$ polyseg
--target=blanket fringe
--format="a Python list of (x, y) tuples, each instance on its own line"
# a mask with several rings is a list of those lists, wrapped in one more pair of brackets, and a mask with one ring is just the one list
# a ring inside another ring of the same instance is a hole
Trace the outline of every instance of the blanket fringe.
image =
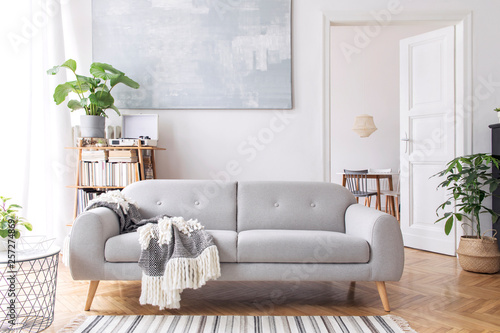
[(180, 295), (183, 289), (188, 288), (196, 289), (201, 287), (209, 280), (217, 279), (220, 275), (219, 254), (216, 246), (212, 245), (204, 250), (197, 258), (175, 258), (168, 261), (165, 270), (164, 275), (160, 277), (148, 276), (143, 273), (142, 284), (142, 288), (140, 300), (140, 304), (151, 304), (157, 306), (162, 310), (166, 308), (172, 309), (176, 309), (180, 308)]
[(413, 330), (410, 326), (408, 322), (402, 318), (398, 316), (392, 315), (383, 316), (392, 320), (401, 328), (403, 332), (413, 333), (417, 333), (417, 331)]
[(167, 217), (160, 219), (158, 222), (158, 243), (159, 245), (170, 244), (172, 237), (172, 219), (168, 217)]
[(166, 308), (180, 308), (180, 290), (172, 290), (169, 292), (163, 291), (161, 285), (162, 287), (163, 276), (155, 277), (157, 276), (148, 276), (143, 273), (142, 279), (141, 294), (139, 301), (141, 305), (150, 304), (154, 306), (158, 306), (160, 311)]
[(122, 210), (124, 214), (127, 214), (131, 204), (139, 208), (136, 202), (128, 198), (119, 190), (114, 190), (112, 191), (108, 191), (89, 201), (87, 208), (98, 202), (104, 202), (112, 204), (116, 204), (117, 208)]
[(154, 225), (150, 223), (147, 224), (138, 228), (137, 231), (139, 235), (139, 243), (141, 246), (141, 250), (145, 250), (148, 248), (151, 238), (155, 237), (154, 229)]

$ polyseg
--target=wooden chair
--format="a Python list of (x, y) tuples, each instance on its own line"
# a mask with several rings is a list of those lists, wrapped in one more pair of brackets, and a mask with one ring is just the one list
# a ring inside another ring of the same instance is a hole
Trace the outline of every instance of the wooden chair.
[(344, 170), (345, 177), (346, 181), (346, 186), (356, 198), (358, 202), (360, 197), (365, 197), (364, 206), (370, 206), (371, 202), (371, 197), (377, 195), (377, 192), (369, 191), (368, 186), (367, 178), (368, 170)]
[[(382, 174), (391, 174), (392, 172), (392, 168), (383, 168), (379, 169), (369, 168), (367, 173)], [(390, 190), (389, 185), (389, 180), (386, 178), (379, 180), (381, 195), (383, 194), (383, 191), (388, 191)], [(377, 191), (377, 179), (368, 179), (368, 191)], [(380, 207), (380, 210), (382, 210), (382, 201), (379, 205), (377, 201), (376, 203), (376, 207)]]
[[(398, 176), (397, 185), (396, 184), (396, 189), (392, 191), (388, 190), (385, 190), (381, 191), (381, 195), (385, 195), (386, 197), (385, 204), (385, 208), (386, 212), (396, 217), (397, 220), (400, 221), (399, 201), (400, 195), (400, 176)], [(389, 199), (391, 199), (392, 196), (394, 199), (394, 201)]]

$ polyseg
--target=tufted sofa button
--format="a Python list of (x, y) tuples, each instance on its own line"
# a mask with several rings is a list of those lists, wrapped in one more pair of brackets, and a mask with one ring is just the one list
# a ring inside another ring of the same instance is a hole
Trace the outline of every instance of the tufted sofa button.
[(315, 203), (311, 203), (311, 205), (310, 206), (314, 208), (315, 206), (316, 208), (316, 204)]
[(195, 201), (194, 203), (195, 205), (199, 205), (201, 203), (199, 201)]
[(277, 203), (274, 204), (275, 207), (279, 207), (279, 204)]
[(162, 205), (162, 203), (163, 202), (159, 201), (158, 200), (157, 205)]

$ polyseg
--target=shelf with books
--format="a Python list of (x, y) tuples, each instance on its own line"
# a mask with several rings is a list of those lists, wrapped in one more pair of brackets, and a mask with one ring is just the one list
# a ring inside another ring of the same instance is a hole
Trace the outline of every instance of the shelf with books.
[(67, 149), (78, 149), (78, 160), (76, 174), (76, 184), (68, 187), (75, 188), (75, 195), (74, 218), (83, 211), (89, 201), (99, 194), (111, 190), (118, 190), (136, 181), (156, 178), (156, 174), (154, 153), (158, 150), (166, 150), (163, 148), (148, 146), (142, 146), (139, 139), (137, 146), (84, 146), (81, 139), (77, 147), (68, 147)]
[(105, 191), (96, 189), (92, 189), (88, 191), (80, 190), (77, 191), (77, 213), (78, 215), (82, 213), (88, 205), (88, 203), (99, 195), (103, 193), (105, 193)]
[(139, 180), (146, 179), (153, 179), (146, 177), (139, 177), (139, 162), (114, 162), (100, 161), (96, 162), (88, 161), (81, 161), (81, 170), (79, 182), (80, 186), (91, 186), (95, 187), (112, 186), (124, 187)]

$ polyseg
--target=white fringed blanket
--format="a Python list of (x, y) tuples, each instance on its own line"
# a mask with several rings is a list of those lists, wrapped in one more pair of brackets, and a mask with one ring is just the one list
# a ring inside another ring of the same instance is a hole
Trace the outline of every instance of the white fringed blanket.
[(181, 217), (160, 216), (148, 219), (142, 219), (136, 204), (122, 195), (120, 191), (110, 191), (91, 201), (86, 210), (98, 207), (108, 207), (118, 214), (120, 222), (120, 232), (125, 233), (137, 230), (141, 249), (139, 264), (143, 272), (140, 304), (151, 304), (157, 306), (162, 310), (166, 308), (176, 309), (180, 307), (180, 293), (186, 288), (196, 289), (202, 286), (209, 280), (216, 280), (220, 275), (220, 267), (218, 251), (212, 236), (203, 230), (203, 226), (196, 220), (190, 220), (186, 221)]
[(142, 284), (142, 290), (140, 300), (140, 304), (150, 304), (159, 306), (160, 310), (167, 308), (180, 308), (180, 294), (186, 288), (196, 289), (202, 286), (209, 280), (217, 279), (220, 275), (219, 255), (211, 235), (204, 231), (202, 226), (195, 220), (186, 221), (181, 217), (164, 217), (159, 220), (157, 224), (148, 223), (138, 229), (142, 251), (139, 264), (143, 271)]

